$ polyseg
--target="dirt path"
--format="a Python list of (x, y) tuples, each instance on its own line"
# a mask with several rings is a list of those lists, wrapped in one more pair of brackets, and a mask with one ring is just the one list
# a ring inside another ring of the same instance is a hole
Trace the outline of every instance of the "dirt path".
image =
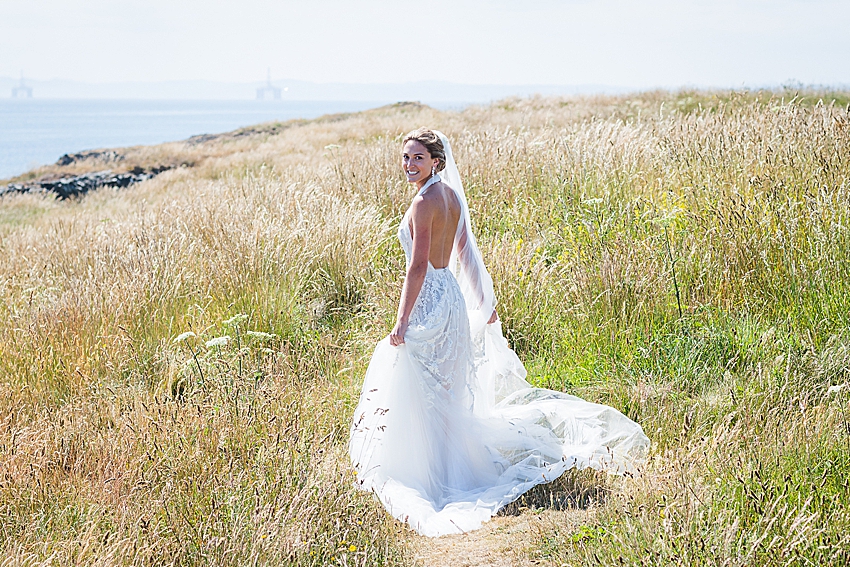
[(537, 513), (527, 511), (515, 516), (497, 516), (488, 522), (480, 529), (466, 534), (429, 538), (418, 536), (414, 541), (416, 567), (519, 567), (543, 565), (549, 564), (544, 560), (534, 559), (533, 552), (540, 528), (555, 523), (568, 529), (577, 527), (585, 521), (586, 512), (574, 509), (562, 511), (549, 510)]

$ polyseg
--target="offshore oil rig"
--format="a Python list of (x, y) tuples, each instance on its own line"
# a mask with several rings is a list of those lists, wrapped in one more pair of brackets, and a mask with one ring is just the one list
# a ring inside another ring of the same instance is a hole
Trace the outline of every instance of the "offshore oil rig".
[[(273, 85), (271, 82), (271, 78), (270, 67), (267, 72), (267, 83), (263, 86), (256, 89), (256, 100), (264, 100), (267, 94), (274, 100), (281, 100), (282, 89)], [(282, 90), (288, 90), (287, 88)]]
[(33, 90), (31, 87), (27, 86), (24, 79), (24, 75), (22, 70), (20, 84), (12, 88), (12, 98), (33, 98)]

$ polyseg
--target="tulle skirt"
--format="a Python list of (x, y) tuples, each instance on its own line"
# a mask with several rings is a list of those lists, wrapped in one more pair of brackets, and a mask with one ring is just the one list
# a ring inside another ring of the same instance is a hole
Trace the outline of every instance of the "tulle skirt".
[(640, 426), (613, 408), (588, 402), (569, 394), (533, 387), (525, 379), (525, 369), (502, 335), (500, 323), (486, 325), (481, 314), (473, 313), (472, 324), (455, 279), (448, 270), (429, 269), (402, 346), (394, 347), (385, 338), (377, 346), (369, 366), (354, 420), (349, 448), (359, 487), (375, 492), (388, 511), (422, 535), (436, 536), (473, 530), (533, 486), (552, 481), (571, 467), (605, 470), (614, 473), (634, 472), (645, 457), (649, 443)]

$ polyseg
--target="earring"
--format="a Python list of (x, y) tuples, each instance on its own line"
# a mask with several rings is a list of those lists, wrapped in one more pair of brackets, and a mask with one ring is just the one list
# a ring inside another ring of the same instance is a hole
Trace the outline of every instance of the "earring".
[(432, 178), (435, 174), (436, 176), (436, 165), (432, 165), (432, 169), (431, 172)]

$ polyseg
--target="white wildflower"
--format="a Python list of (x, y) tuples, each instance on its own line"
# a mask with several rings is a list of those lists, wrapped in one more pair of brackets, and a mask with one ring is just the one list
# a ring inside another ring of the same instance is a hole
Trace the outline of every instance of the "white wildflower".
[(189, 338), (194, 337), (197, 335), (193, 332), (189, 331), (182, 333), (176, 337), (173, 341), (173, 343), (179, 343), (184, 341)]
[(245, 332), (248, 336), (261, 341), (268, 341), (276, 338), (276, 335), (268, 333), (256, 331), (250, 331)]
[(224, 321), (223, 324), (227, 326), (234, 326), (238, 325), (247, 320), (249, 316), (245, 314), (238, 314)]
[(230, 342), (230, 337), (226, 335), (224, 336), (216, 337), (205, 342), (207, 348), (226, 346)]

